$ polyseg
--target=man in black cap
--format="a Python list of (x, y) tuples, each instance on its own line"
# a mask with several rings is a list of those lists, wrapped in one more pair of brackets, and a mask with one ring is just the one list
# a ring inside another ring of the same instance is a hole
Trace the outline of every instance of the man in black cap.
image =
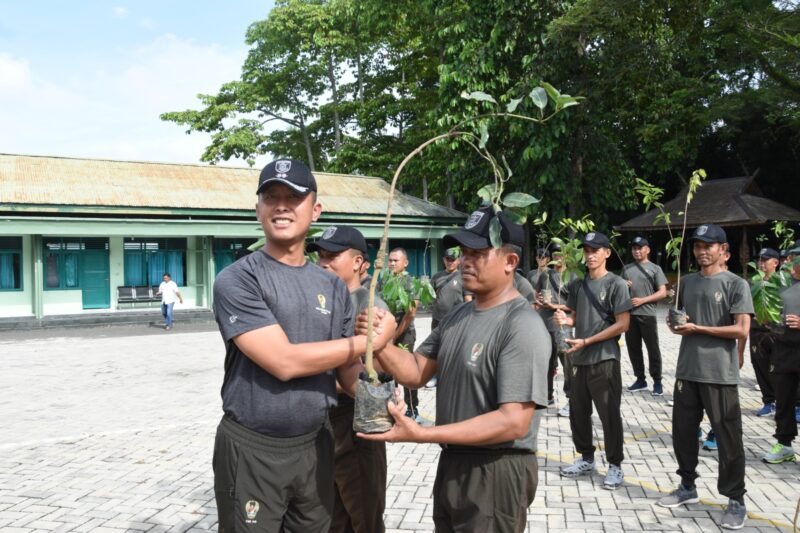
[(660, 266), (649, 261), (650, 247), (646, 238), (637, 235), (631, 243), (631, 250), (634, 262), (624, 266), (622, 276), (629, 288), (632, 306), (630, 326), (625, 335), (625, 340), (636, 381), (626, 389), (631, 392), (647, 390), (642, 345), (643, 341), (647, 349), (650, 374), (654, 382), (652, 395), (663, 396), (662, 375), (662, 359), (659, 345), (656, 304), (667, 296), (667, 280)]
[(722, 268), (721, 259), (726, 249), (727, 238), (724, 229), (712, 223), (698, 226), (692, 235), (693, 253), (701, 271), (683, 277), (679, 289), (678, 304), (686, 310), (687, 318), (686, 325), (669, 324), (672, 332), (682, 336), (675, 378), (672, 439), (681, 482), (678, 488), (657, 503), (670, 508), (700, 501), (694, 482), (697, 477), (698, 451), (697, 435), (705, 409), (718, 444), (719, 458), (718, 492), (730, 499), (720, 524), (723, 528), (736, 529), (742, 528), (746, 517), (745, 499), (745, 458), (742, 437), (741, 413), (738, 390), (739, 368), (737, 341), (748, 335), (753, 307), (750, 291), (745, 280)]
[[(413, 354), (389, 345), (376, 352), (383, 365), (401, 383), (413, 386), (423, 384), (438, 371), (436, 426), (419, 426), (404, 418), (402, 405), (388, 405), (396, 424), (388, 433), (364, 437), (375, 440), (440, 443), (442, 449), (433, 490), (435, 531), (498, 531), (521, 532), (526, 529), (528, 508), (533, 500), (537, 485), (536, 435), (542, 410), (546, 404), (546, 372), (550, 349), (550, 342), (543, 321), (513, 287), (514, 271), (519, 263), (524, 243), (524, 231), (521, 225), (515, 224), (502, 212), (497, 215), (491, 207), (473, 211), (462, 230), (445, 237), (446, 246), (460, 245), (462, 252), (462, 274), (464, 286), (475, 294), (475, 299), (456, 308), (441, 320), (439, 325)], [(502, 246), (494, 249), (489, 236), (489, 226), (495, 216), (500, 222)], [(365, 320), (360, 316), (357, 331), (364, 329)]]
[(795, 406), (800, 388), (800, 260), (800, 240), (793, 248), (789, 250), (789, 259), (792, 263), (791, 271), (792, 284), (781, 291), (783, 324), (784, 328), (783, 332), (774, 336), (775, 343), (771, 351), (771, 361), (770, 376), (776, 399), (775, 419), (776, 423), (775, 442), (770, 451), (762, 457), (763, 461), (772, 464), (797, 461), (792, 445), (793, 441), (797, 435), (797, 410)]
[(464, 302), (464, 293), (463, 284), (459, 267), (460, 263), (459, 257), (460, 249), (456, 247), (446, 249), (443, 258), (444, 270), (436, 273), (430, 280), (436, 294), (436, 299), (432, 308), (432, 318), (431, 329), (435, 329), (441, 320), (445, 316), (454, 308), (458, 305)]
[(537, 248), (536, 253), (536, 258), (537, 268), (530, 270), (528, 274), (527, 279), (534, 288), (536, 287), (541, 276), (545, 275), (550, 269), (549, 265), (551, 260), (550, 251), (546, 248)]
[[(346, 285), (336, 276), (305, 260), (305, 238), (311, 223), (319, 217), (322, 208), (316, 197), (316, 181), (307, 166), (297, 160), (281, 159), (268, 164), (260, 174), (257, 190), (256, 214), (267, 239), (264, 247), (229, 266), (218, 275), (214, 287), (214, 314), (226, 347), (225, 374), (222, 389), (223, 417), (216, 434), (213, 463), (220, 532), (247, 531), (326, 531), (330, 525), (334, 499), (333, 453), (334, 443), (327, 410), (336, 404), (336, 383), (352, 393), (361, 367), (360, 357), (366, 350), (366, 335), (353, 336), (353, 308)], [(380, 347), (389, 342), (395, 332), (393, 316), (379, 310), (380, 323), (375, 343)]]
[[(354, 400), (341, 388), (337, 386), (337, 405), (329, 411), (335, 439), (335, 497), (333, 518), (329, 533), (379, 533), (385, 530), (383, 519), (387, 477), (387, 464), (385, 443), (366, 441), (355, 437), (353, 430)], [(316, 241), (309, 246), (307, 250), (319, 252), (319, 266), (338, 276), (347, 285), (354, 308), (354, 318), (368, 308), (369, 291), (360, 284), (360, 272), (367, 250), (366, 240), (356, 228), (344, 225), (334, 225), (328, 227)], [(385, 303), (376, 293), (374, 306), (389, 311)]]
[[(766, 323), (762, 324), (757, 319), (751, 323), (749, 340), (751, 361), (762, 397), (762, 406), (755, 414), (759, 416), (772, 416), (775, 412), (775, 395), (770, 376), (771, 352), (775, 340)], [(778, 252), (771, 248), (763, 248), (759, 251), (757, 265), (759, 270), (763, 272), (764, 280), (768, 280), (776, 273), (780, 261)]]
[(624, 476), (621, 465), (624, 458), (621, 407), (622, 384), (621, 379), (619, 338), (628, 329), (632, 307), (625, 280), (607, 270), (606, 263), (611, 254), (611, 246), (607, 236), (599, 232), (589, 232), (582, 240), (587, 273), (586, 278), (573, 280), (570, 284), (566, 310), (572, 314), (568, 317), (564, 310), (557, 310), (554, 317), (557, 324), (575, 327), (575, 338), (567, 341), (572, 346), (567, 353), (571, 357), (572, 373), (570, 404), (570, 424), (575, 448), (582, 455), (573, 464), (560, 469), (561, 476), (572, 478), (590, 474), (595, 470), (595, 461), (591, 418), (594, 404), (603, 427), (606, 456), (609, 467), (603, 483), (604, 489), (615, 490), (623, 484)]

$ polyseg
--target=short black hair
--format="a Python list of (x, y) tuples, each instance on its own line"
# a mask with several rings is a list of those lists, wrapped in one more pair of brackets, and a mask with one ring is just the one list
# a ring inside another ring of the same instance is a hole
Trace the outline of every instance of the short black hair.
[(162, 277), (165, 276), (167, 276), (171, 278), (171, 277), (170, 273), (166, 272), (165, 272)]
[(508, 243), (504, 243), (501, 248), (505, 253), (512, 253), (517, 254), (521, 261), (523, 254), (523, 252), (521, 247), (517, 245)]
[(399, 252), (403, 254), (405, 256), (404, 257), (408, 258), (408, 254), (406, 250), (402, 247), (396, 247), (390, 250), (390, 254), (395, 252)]

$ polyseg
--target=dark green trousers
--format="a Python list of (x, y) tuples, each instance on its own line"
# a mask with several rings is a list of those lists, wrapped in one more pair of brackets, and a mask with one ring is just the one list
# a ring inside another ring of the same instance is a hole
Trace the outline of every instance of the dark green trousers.
[(440, 457), (433, 492), (433, 517), (436, 533), (518, 533), (524, 532), (527, 524), (527, 510), (533, 501), (538, 483), (538, 462), (534, 452), (506, 453), (494, 451), (473, 451), (460, 449), (456, 451), (444, 450)]
[(384, 442), (367, 441), (356, 437), (353, 429), (354, 403), (351, 398), (340, 395), (337, 407), (331, 410), (330, 416), (335, 438), (335, 456), (334, 460), (335, 482), (335, 494), (333, 518), (329, 533), (383, 533), (385, 529), (383, 518), (386, 500), (387, 470), (386, 446)]
[(241, 426), (226, 416), (219, 424), (216, 436), (213, 461), (215, 488), (220, 533), (239, 532), (275, 532), (302, 533), (327, 531), (330, 525), (334, 498), (333, 465), (334, 444), (332, 432), (328, 421), (316, 432), (289, 438), (277, 438), (265, 436)]
[(719, 468), (717, 488), (720, 494), (733, 499), (741, 499), (745, 493), (745, 458), (743, 446), (741, 412), (737, 385), (726, 385), (696, 382), (678, 379), (675, 384), (673, 414), (672, 420), (673, 426), (672, 434), (674, 450), (679, 467), (677, 472), (681, 477), (683, 486), (692, 487), (698, 475), (696, 469), (698, 462), (699, 447), (697, 437), (704, 410), (708, 416), (718, 446)]
[(622, 386), (619, 360), (607, 360), (591, 365), (571, 365), (572, 374), (570, 404), (570, 424), (576, 451), (585, 456), (593, 455), (596, 449), (593, 443), (592, 416), (594, 404), (603, 427), (605, 449), (607, 460), (610, 464), (620, 466), (624, 458), (623, 443), (623, 431), (620, 408), (621, 404)]
[(749, 339), (750, 356), (752, 364), (761, 393), (763, 404), (775, 402), (775, 393), (770, 373), (771, 361), (771, 355), (775, 341), (772, 333), (751, 329)]

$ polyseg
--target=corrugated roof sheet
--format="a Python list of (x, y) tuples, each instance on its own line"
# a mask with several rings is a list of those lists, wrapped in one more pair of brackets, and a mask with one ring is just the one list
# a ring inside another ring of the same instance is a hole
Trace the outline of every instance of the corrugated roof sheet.
[[(16, 204), (115, 207), (254, 211), (255, 191), (260, 169), (214, 166), (137, 162), (0, 154), (0, 204)], [(326, 212), (342, 214), (385, 215), (390, 184), (379, 178), (315, 172), (320, 199)], [(393, 215), (415, 217), (465, 219), (464, 213), (400, 193), (395, 193)]]
[[(705, 223), (712, 223), (729, 227), (736, 226), (759, 225), (775, 220), (800, 221), (800, 211), (770, 199), (763, 197), (754, 182), (754, 177), (731, 178), (705, 181), (698, 190), (688, 210), (687, 227), (695, 227)], [(666, 223), (652, 224), (660, 211), (654, 209), (635, 217), (620, 225), (618, 229), (629, 231), (644, 231), (652, 229), (666, 229)], [(687, 191), (685, 187), (676, 197), (664, 204), (664, 211), (671, 213), (672, 227), (679, 227), (682, 223), (682, 216), (678, 214), (684, 210)]]

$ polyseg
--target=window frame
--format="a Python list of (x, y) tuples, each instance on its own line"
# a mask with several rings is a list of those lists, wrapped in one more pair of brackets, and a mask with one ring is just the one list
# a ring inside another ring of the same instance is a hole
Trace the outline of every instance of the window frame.
[(15, 239), (18, 243), (18, 248), (9, 247), (9, 248), (0, 247), (0, 253), (8, 253), (17, 255), (19, 268), (19, 287), (11, 288), (4, 288), (0, 287), (0, 292), (22, 292), (26, 289), (24, 285), (25, 279), (24, 273), (23, 252), (23, 240), (21, 236), (2, 236), (0, 239)]

